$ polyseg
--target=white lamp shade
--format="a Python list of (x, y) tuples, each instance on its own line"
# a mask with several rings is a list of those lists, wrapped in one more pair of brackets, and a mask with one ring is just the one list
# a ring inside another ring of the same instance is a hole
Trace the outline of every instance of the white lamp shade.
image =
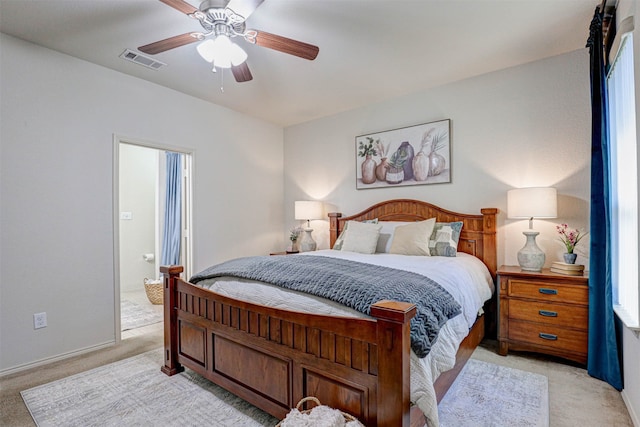
[(201, 43), (197, 47), (197, 51), (205, 61), (212, 63), (217, 67), (224, 68), (229, 68), (233, 65), (236, 66), (244, 62), (247, 58), (246, 52), (236, 44), (232, 42), (226, 35), (218, 35), (214, 40), (208, 39)]
[(557, 193), (555, 188), (537, 187), (532, 188), (510, 189), (507, 194), (508, 218), (557, 218)]
[(322, 202), (318, 201), (295, 201), (295, 220), (312, 220), (323, 219), (323, 206)]
[(214, 47), (214, 43), (212, 39), (208, 39), (203, 42), (199, 44), (196, 48), (198, 52), (204, 60), (211, 63), (214, 59), (215, 52)]

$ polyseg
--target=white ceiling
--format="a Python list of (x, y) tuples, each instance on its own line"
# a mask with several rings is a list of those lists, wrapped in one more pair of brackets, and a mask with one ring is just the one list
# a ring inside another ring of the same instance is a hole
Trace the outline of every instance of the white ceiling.
[[(269, 32), (317, 45), (321, 51), (314, 62), (239, 41), (249, 56), (248, 63), (253, 75), (252, 82), (236, 83), (230, 71), (214, 74), (197, 53), (195, 43), (158, 54), (154, 58), (169, 65), (156, 72), (118, 57), (123, 51), (186, 32), (202, 30), (199, 23), (157, 0), (0, 0), (0, 31), (25, 40), (284, 126), (295, 124), (488, 72), (584, 48), (590, 21), (599, 0), (267, 0), (247, 19), (247, 27)], [(186, 0), (197, 7), (197, 0)]]

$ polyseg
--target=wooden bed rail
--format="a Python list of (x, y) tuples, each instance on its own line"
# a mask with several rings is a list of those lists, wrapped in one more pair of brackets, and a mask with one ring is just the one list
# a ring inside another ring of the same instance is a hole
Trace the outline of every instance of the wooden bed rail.
[(410, 426), (410, 322), (417, 312), (414, 304), (394, 301), (380, 301), (370, 307), (373, 320), (298, 313), (232, 299), (202, 288), (180, 279), (183, 268), (178, 266), (163, 266), (160, 270), (164, 275), (165, 350), (163, 372), (168, 375), (177, 374), (187, 367), (281, 420), (304, 397), (313, 395), (323, 403), (354, 415), (367, 426)]

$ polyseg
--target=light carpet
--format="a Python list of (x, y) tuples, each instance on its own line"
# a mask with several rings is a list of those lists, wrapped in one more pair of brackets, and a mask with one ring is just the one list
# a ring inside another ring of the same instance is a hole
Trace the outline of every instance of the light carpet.
[(140, 305), (124, 298), (121, 302), (121, 331), (124, 331), (141, 327), (160, 322), (163, 320), (163, 313)]
[(189, 370), (171, 377), (160, 372), (163, 349), (158, 349), (140, 355), (91, 370), (21, 392), (22, 397), (38, 427), (55, 426), (187, 426), (273, 426), (279, 421)]
[(481, 361), (470, 359), (439, 405), (439, 418), (442, 427), (493, 427), (498, 426), (521, 427), (527, 426), (540, 427), (549, 426), (548, 380), (545, 376)]
[[(275, 426), (278, 420), (188, 370), (171, 378), (159, 371), (162, 361), (162, 348), (20, 392), (35, 422), (39, 427), (56, 426), (186, 426)], [(539, 420), (547, 421), (547, 398), (546, 377), (471, 359), (440, 406), (441, 426), (533, 426), (546, 425)], [(528, 400), (528, 405), (516, 405), (518, 399)], [(463, 392), (468, 386), (471, 392)], [(532, 409), (523, 411), (523, 406)], [(487, 387), (480, 385), (487, 381)], [(538, 390), (535, 394), (530, 389)]]

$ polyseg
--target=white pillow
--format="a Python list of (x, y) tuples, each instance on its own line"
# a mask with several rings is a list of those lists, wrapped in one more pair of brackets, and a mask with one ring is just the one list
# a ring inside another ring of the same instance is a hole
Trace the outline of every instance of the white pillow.
[(381, 225), (369, 223), (364, 223), (356, 221), (348, 221), (348, 225), (346, 228), (341, 250), (368, 254), (372, 254), (375, 252), (381, 226)]
[(429, 239), (435, 225), (435, 217), (427, 220), (396, 227), (394, 233), (393, 238), (389, 252), (394, 254), (411, 255), (430, 256), (429, 243)]
[[(348, 225), (351, 221), (347, 221), (344, 225), (340, 234), (334, 243), (334, 245), (332, 249), (337, 250), (341, 250), (344, 239)], [(360, 222), (366, 223), (378, 224), (378, 218), (373, 218), (375, 219), (367, 220), (363, 220)]]

